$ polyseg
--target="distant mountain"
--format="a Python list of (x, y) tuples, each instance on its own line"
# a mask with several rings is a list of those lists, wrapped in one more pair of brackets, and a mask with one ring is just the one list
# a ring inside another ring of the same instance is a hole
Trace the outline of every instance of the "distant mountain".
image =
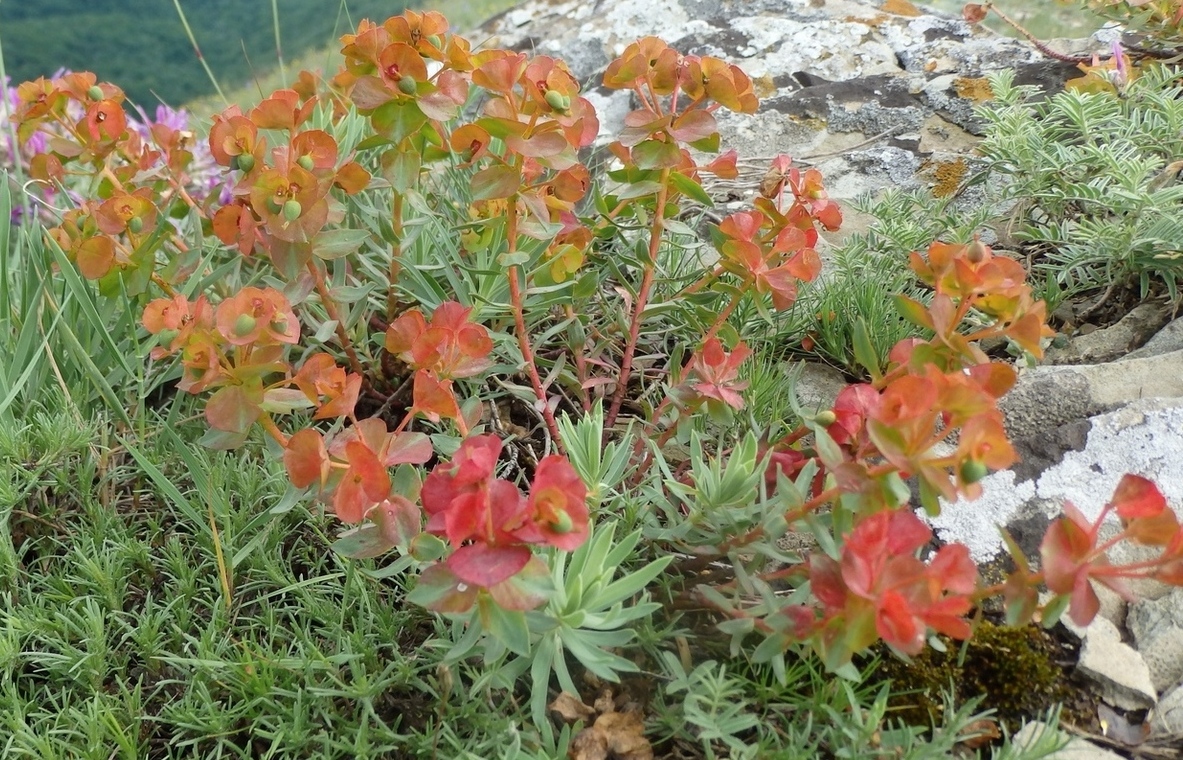
[[(175, 106), (214, 91), (182, 26), (172, 0), (0, 0), (0, 41), (8, 74), (14, 82), (50, 75), (58, 69), (89, 70), (122, 87), (131, 99), (150, 111), (161, 99)], [(270, 0), (181, 0), (181, 5), (206, 60), (224, 88), (238, 88), (251, 79), (253, 71), (261, 76), (276, 67), (275, 38)], [(287, 62), (313, 47), (321, 47), (354, 28), (361, 18), (379, 20), (403, 12), (403, 0), (276, 0), (279, 13), (282, 48)]]

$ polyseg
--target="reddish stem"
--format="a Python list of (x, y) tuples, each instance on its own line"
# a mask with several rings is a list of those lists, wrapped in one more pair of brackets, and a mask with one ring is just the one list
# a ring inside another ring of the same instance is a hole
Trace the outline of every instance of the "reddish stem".
[[(592, 404), (590, 395), (584, 384), (588, 378), (587, 362), (583, 352), (585, 347), (583, 345), (574, 347), (573, 353), (579, 387), (582, 408), (586, 412), (590, 412), (592, 408)], [(572, 306), (568, 305), (564, 307), (567, 318), (572, 320), (577, 319), (577, 317)]]
[(316, 288), (329, 319), (336, 322), (336, 334), (349, 360), (352, 371), (364, 377), (365, 372), (338, 312), (335, 302), (329, 293), (323, 277), (313, 261), (309, 261), (307, 267), (314, 278)]
[(715, 336), (719, 330), (734, 311), (738, 307), (743, 291), (736, 291), (733, 295), (730, 301), (723, 311), (719, 314), (709, 329), (704, 335), (701, 343), (705, 343)]
[[(548, 402), (546, 392), (536, 365), (533, 351), (529, 341), (524, 312), (524, 300), (518, 278), (519, 269), (525, 277), (524, 267), (512, 266), (507, 271), (516, 335), (520, 351), (534, 391), (541, 407), (540, 411), (556, 448), (561, 454), (565, 452), (556, 420)], [(512, 254), (516, 249), (517, 212), (515, 195), (510, 200), (510, 207), (507, 219), (507, 239), (508, 253)]]
[(386, 318), (388, 324), (394, 321), (398, 307), (397, 284), (401, 270), (401, 249), (403, 204), (403, 195), (395, 191), (392, 203), (392, 225), (394, 240), (391, 249), (391, 259), (388, 278), (389, 285), (386, 308)]
[(649, 260), (646, 264), (637, 298), (633, 310), (630, 325), (629, 338), (622, 358), (620, 374), (605, 425), (607, 429), (614, 425), (626, 394), (644, 312), (652, 290), (657, 262), (657, 255), (661, 244), (665, 218), (665, 207), (669, 192), (668, 188), (670, 168), (662, 170), (654, 217), (651, 227), (648, 254)]
[(1077, 64), (1089, 62), (1093, 59), (1089, 56), (1072, 56), (1059, 53), (1050, 48), (1017, 22), (1010, 18), (996, 7), (992, 2), (984, 3), (985, 8), (994, 13), (1005, 23), (1010, 26), (1026, 38), (1039, 52), (1052, 59), (1067, 63)]

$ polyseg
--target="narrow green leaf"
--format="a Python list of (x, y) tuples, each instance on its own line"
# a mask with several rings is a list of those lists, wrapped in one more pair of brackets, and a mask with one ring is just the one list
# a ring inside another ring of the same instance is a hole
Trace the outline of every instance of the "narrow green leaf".
[(708, 207), (714, 207), (714, 202), (710, 195), (703, 189), (700, 183), (693, 179), (687, 176), (673, 171), (670, 175), (671, 184), (680, 192), (684, 195)]
[(99, 315), (94, 304), (94, 293), (85, 283), (78, 273), (76, 268), (69, 260), (56, 242), (51, 239), (48, 246), (58, 264), (62, 275), (72, 296), (81, 308), (91, 330), (98, 335), (109, 351), (109, 356), (116, 361), (129, 378), (137, 376), (127, 361), (125, 349), (119, 346), (105, 323)]
[(341, 228), (322, 231), (316, 235), (312, 242), (314, 254), (319, 258), (326, 260), (336, 259), (355, 252), (372, 236), (368, 229), (357, 229)]
[(854, 324), (853, 335), (853, 346), (856, 360), (867, 370), (874, 382), (882, 379), (878, 356), (870, 340), (867, 326), (863, 318), (859, 317)]
[(192, 523), (192, 527), (212, 539), (212, 530), (206, 515), (194, 505), (168, 477), (141, 451), (128, 439), (120, 438), (121, 444), (137, 463), (141, 469), (163, 494), (179, 511), (184, 517)]

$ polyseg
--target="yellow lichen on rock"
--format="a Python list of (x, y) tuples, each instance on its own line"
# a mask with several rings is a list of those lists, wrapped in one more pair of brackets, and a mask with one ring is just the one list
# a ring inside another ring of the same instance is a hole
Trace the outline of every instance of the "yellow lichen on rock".
[(935, 197), (950, 197), (957, 192), (968, 171), (968, 166), (963, 158), (959, 157), (953, 160), (936, 160), (926, 161), (921, 167), (920, 173), (926, 175), (933, 183), (932, 191)]
[(770, 97), (778, 92), (779, 88), (774, 79), (769, 73), (753, 78), (752, 83), (754, 92), (758, 98), (762, 99)]
[(953, 87), (959, 97), (977, 102), (984, 102), (994, 99), (994, 94), (988, 79), (983, 77), (977, 78), (960, 77), (953, 81)]
[(913, 4), (907, 0), (885, 0), (881, 6), (881, 9), (889, 13), (901, 16), (912, 17), (918, 17), (923, 13)]

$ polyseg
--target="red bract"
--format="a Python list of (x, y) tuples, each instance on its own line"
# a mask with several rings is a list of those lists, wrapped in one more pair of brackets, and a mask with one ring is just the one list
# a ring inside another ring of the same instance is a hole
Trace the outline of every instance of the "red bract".
[(315, 354), (307, 359), (293, 378), (293, 382), (308, 399), (318, 407), (314, 419), (325, 419), (344, 416), (352, 416), (361, 389), (362, 379), (361, 375), (350, 374), (340, 367), (332, 357), (326, 354)]
[(481, 543), (459, 547), (444, 563), (456, 576), (461, 582), (487, 588), (503, 582), (519, 572), (529, 561), (533, 555), (528, 547), (522, 545), (504, 546), (493, 546)]
[(817, 239), (810, 220), (804, 229), (790, 225), (787, 219), (771, 208), (757, 211), (739, 212), (728, 217), (719, 225), (719, 231), (727, 240), (719, 247), (724, 270), (733, 273), (754, 287), (757, 293), (770, 294), (775, 309), (787, 310), (796, 300), (796, 285), (798, 281), (812, 281), (821, 270), (821, 259), (812, 246)]
[(453, 301), (443, 302), (433, 313), (431, 322), (427, 323), (420, 311), (414, 310), (406, 312), (393, 322), (387, 330), (386, 349), (417, 369), (431, 370), (444, 379), (462, 378), (477, 375), (487, 369), (491, 362), (488, 357), (494, 347), (485, 327), (468, 321), (471, 310)]
[(838, 445), (850, 444), (854, 446), (859, 445), (866, 440), (865, 426), (866, 420), (877, 412), (880, 402), (880, 393), (870, 384), (855, 384), (847, 386), (840, 391), (833, 406), (835, 421), (826, 430)]
[(204, 294), (191, 303), (183, 296), (179, 294), (170, 299), (155, 299), (146, 306), (141, 322), (150, 333), (159, 336), (161, 345), (153, 349), (151, 356), (156, 360), (185, 346), (194, 332), (213, 330), (214, 311)]
[(299, 94), (295, 90), (285, 89), (276, 91), (261, 102), (248, 115), (250, 120), (260, 129), (295, 130), (310, 117), (315, 106), (315, 100), (309, 100), (301, 106)]
[[(467, 438), (449, 463), (437, 465), (425, 479), (421, 493), (424, 509), (429, 515), (426, 531), (445, 536), (457, 547), (480, 532), (486, 542), (497, 542), (496, 526), (490, 527), (487, 519), (490, 507), (488, 497), (502, 443), (494, 434)], [(512, 484), (505, 483), (512, 489), (512, 493), (502, 488), (499, 495), (516, 506), (521, 500), (521, 495)]]
[[(1072, 503), (1064, 503), (1064, 515), (1051, 524), (1040, 547), (1043, 575), (1048, 589), (1057, 594), (1070, 594), (1069, 616), (1079, 625), (1088, 625), (1099, 611), (1099, 599), (1092, 584), (1093, 578), (1129, 599), (1131, 594), (1122, 579), (1126, 577), (1172, 577), (1183, 547), (1183, 538), (1177, 518), (1167, 507), (1165, 499), (1153, 483), (1137, 475), (1126, 474), (1119, 483), (1111, 500), (1091, 524)], [(1165, 546), (1166, 550), (1157, 561), (1140, 563), (1137, 567), (1127, 568), (1110, 565), (1105, 549), (1122, 538), (1128, 538), (1144, 544)], [(1102, 523), (1111, 511), (1116, 511), (1125, 527), (1120, 535), (1100, 547), (1096, 546)]]
[(677, 84), (678, 68), (682, 57), (658, 37), (646, 37), (627, 46), (623, 53), (610, 63), (604, 74), (604, 86), (613, 89), (622, 89), (636, 86), (640, 80), (652, 82), (655, 93), (659, 95), (670, 95)]
[(1157, 517), (1167, 509), (1166, 499), (1153, 482), (1141, 476), (1126, 474), (1119, 483), (1112, 498), (1115, 509), (1120, 518), (1125, 522)]
[(262, 220), (269, 233), (280, 240), (298, 243), (308, 243), (329, 222), (329, 206), (326, 196), (333, 182), (332, 176), (320, 178), (293, 161), (288, 164), (264, 169), (254, 177), (249, 189), (249, 196), (254, 213)]
[(147, 188), (141, 188), (133, 194), (118, 193), (102, 203), (93, 215), (100, 230), (107, 235), (118, 235), (128, 233), (138, 235), (151, 233), (156, 225), (157, 210), (151, 199), (151, 191)]
[(573, 551), (585, 542), (589, 533), (589, 515), (586, 502), (587, 487), (566, 458), (556, 455), (549, 455), (541, 460), (537, 466), (526, 508), (528, 522), (516, 533), (522, 540), (532, 543), (544, 543), (566, 551)]
[(298, 488), (306, 488), (315, 483), (323, 488), (329, 477), (331, 463), (323, 437), (319, 431), (310, 428), (299, 431), (288, 440), (284, 454), (284, 463), (291, 482)]
[(420, 413), (431, 422), (439, 422), (443, 419), (457, 420), (461, 419), (461, 412), (452, 387), (452, 380), (441, 380), (432, 370), (422, 369), (416, 372), (413, 379), (412, 412)]
[[(246, 173), (261, 165), (266, 149), (266, 141), (258, 137), (258, 125), (242, 114), (238, 106), (232, 106), (221, 114), (215, 116), (210, 131), (209, 142), (211, 154), (221, 165), (234, 168), (241, 168)], [(244, 161), (242, 157), (249, 157), (249, 161)]]
[(942, 546), (927, 566), (914, 557), (914, 552), (930, 540), (931, 530), (907, 509), (874, 514), (860, 522), (845, 540), (840, 563), (820, 554), (811, 558), (810, 576), (814, 593), (823, 604), (828, 620), (841, 620), (855, 640), (846, 642), (848, 649), (857, 650), (869, 645), (868, 634), (872, 628), (886, 643), (907, 654), (916, 654), (923, 648), (928, 627), (955, 638), (966, 638), (971, 632), (964, 616), (972, 607), (968, 596), (976, 589), (977, 571), (964, 545)]
[(260, 220), (253, 212), (248, 198), (236, 198), (233, 202), (220, 208), (215, 212), (211, 223), (214, 233), (223, 244), (236, 247), (244, 255), (250, 255), (254, 250), (258, 241), (267, 247), (269, 238)]
[(300, 325), (286, 297), (280, 291), (270, 288), (246, 287), (217, 306), (215, 320), (218, 331), (229, 344), (237, 346), (254, 345), (294, 344), (299, 341)]
[(524, 499), (514, 484), (495, 477), (495, 466), (503, 444), (495, 435), (482, 435), (466, 439), (451, 462), (438, 465), (425, 480), (421, 493), (424, 509), (429, 515), (426, 531), (444, 536), (457, 548), (471, 540), (492, 546), (507, 546), (528, 543), (545, 543), (570, 552), (585, 541), (589, 531), (586, 486), (565, 458), (555, 455), (544, 458), (537, 467), (529, 499)]
[(362, 520), (368, 507), (387, 498), (391, 486), (389, 475), (374, 451), (361, 440), (354, 440), (346, 442), (343, 448), (344, 459), (348, 462), (348, 467), (334, 491), (332, 502), (333, 509), (338, 518), (347, 523), (356, 523)]
[[(338, 434), (327, 447), (328, 455), (345, 466), (334, 465), (334, 476), (343, 469), (343, 473), (339, 477), (331, 477), (325, 489), (333, 491), (329, 500), (338, 518), (347, 523), (360, 522), (370, 508), (388, 497), (390, 490), (390, 481), (387, 468), (399, 464), (421, 464), (430, 459), (433, 453), (430, 442), (424, 435), (417, 433), (390, 434), (381, 419), (371, 418), (362, 421)], [(294, 463), (303, 466), (294, 472), (289, 465), (289, 473), (293, 475), (293, 483), (297, 472), (303, 482), (309, 482), (309, 473), (314, 469), (309, 463), (314, 455), (309, 452), (310, 442), (300, 441), (301, 447)]]
[(1057, 594), (1071, 594), (1070, 616), (1078, 625), (1087, 625), (1095, 616), (1099, 608), (1099, 600), (1089, 580), (1089, 574), (1095, 569), (1094, 562), (1107, 565), (1107, 560), (1094, 557), (1098, 526), (1091, 525), (1072, 504), (1066, 503), (1063, 508), (1065, 515), (1052, 523), (1045, 535), (1040, 548), (1044, 578), (1049, 590)]
[(752, 352), (741, 340), (730, 354), (725, 351), (720, 340), (712, 336), (691, 359), (683, 386), (688, 391), (686, 401), (692, 409), (705, 403), (716, 401), (734, 409), (742, 409), (743, 399), (739, 392), (748, 387), (747, 381), (739, 381), (739, 368)]
[(221, 352), (218, 346), (209, 335), (204, 333), (194, 335), (184, 345), (181, 356), (183, 375), (177, 386), (180, 390), (195, 394), (199, 393), (213, 386), (224, 378), (225, 374), (221, 364)]

